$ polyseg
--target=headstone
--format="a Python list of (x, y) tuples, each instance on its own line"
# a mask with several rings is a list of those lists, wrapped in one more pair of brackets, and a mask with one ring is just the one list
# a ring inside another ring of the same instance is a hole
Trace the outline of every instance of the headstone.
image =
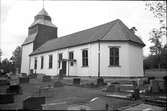
[(20, 77), (19, 79), (19, 83), (29, 83), (29, 78), (27, 77)]
[(160, 88), (157, 80), (151, 80), (150, 82), (151, 88), (151, 92), (154, 93), (159, 93), (160, 92)]
[(37, 79), (41, 80), (42, 82), (43, 76), (46, 76), (43, 74), (37, 74)]
[(19, 77), (16, 75), (15, 74), (11, 74), (10, 77), (10, 85), (18, 85), (19, 83)]
[(99, 86), (100, 85), (104, 85), (104, 79), (101, 77), (97, 79), (97, 85)]
[(73, 78), (73, 84), (76, 85), (80, 85), (80, 78)]
[(51, 80), (51, 76), (49, 76), (45, 75), (45, 77), (44, 75), (42, 81), (45, 82), (50, 82)]
[(7, 87), (7, 93), (18, 94), (22, 93), (22, 90), (20, 85), (11, 85), (11, 87), (10, 85), (8, 89)]
[(45, 104), (45, 99), (47, 98), (43, 97), (29, 97), (23, 101), (23, 110), (42, 110), (42, 104)]
[(61, 82), (61, 81), (57, 81), (54, 83), (54, 87), (61, 87), (65, 85)]
[(5, 85), (9, 85), (9, 80), (5, 77), (0, 77), (0, 86)]
[(107, 86), (106, 91), (109, 92), (114, 92), (115, 90), (115, 86), (111, 84), (112, 85)]
[(29, 77), (31, 79), (36, 79), (37, 78), (37, 74), (30, 74)]
[(27, 77), (27, 74), (25, 73), (21, 73), (22, 77)]
[(12, 94), (0, 94), (0, 104), (5, 104), (14, 103), (14, 95)]

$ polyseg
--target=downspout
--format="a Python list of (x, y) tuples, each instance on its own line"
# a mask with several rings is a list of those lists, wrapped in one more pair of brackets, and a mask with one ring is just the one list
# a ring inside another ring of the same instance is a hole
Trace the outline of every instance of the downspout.
[(29, 74), (28, 75), (30, 74), (30, 70), (31, 62), (31, 56), (29, 54), (29, 71), (28, 69)]
[(98, 79), (100, 76), (100, 40), (98, 40)]

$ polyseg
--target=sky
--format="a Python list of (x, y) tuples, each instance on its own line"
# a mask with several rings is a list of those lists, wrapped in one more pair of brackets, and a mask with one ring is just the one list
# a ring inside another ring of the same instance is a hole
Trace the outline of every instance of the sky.
[[(116, 19), (119, 19), (126, 25), (130, 28), (135, 26), (137, 29), (136, 35), (140, 37), (146, 45), (143, 49), (144, 56), (149, 55), (149, 47), (152, 45), (149, 40), (150, 37), (149, 32), (154, 28), (159, 27), (159, 21), (150, 11), (146, 10), (145, 1), (62, 1), (44, 0), (44, 9), (48, 12), (52, 19), (52, 23), (58, 27), (58, 37), (59, 37), (79, 31), (96, 26), (112, 21)], [(43, 8), (43, 0), (0, 0), (1, 9), (0, 16), (1, 23), (0, 21), (0, 47), (2, 50), (2, 58), (9, 58), (12, 56), (12, 52), (16, 49), (17, 46), (21, 46), (28, 34), (28, 27), (32, 24), (34, 20), (34, 16)], [(165, 42), (166, 40), (161, 41)]]

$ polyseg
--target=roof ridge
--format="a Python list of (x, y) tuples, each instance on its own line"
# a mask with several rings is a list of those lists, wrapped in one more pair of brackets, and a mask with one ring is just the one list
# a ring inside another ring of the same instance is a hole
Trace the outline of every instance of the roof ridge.
[[(135, 36), (136, 39), (138, 39), (140, 42), (144, 42), (136, 34), (132, 33), (129, 28), (123, 22), (120, 21), (119, 23), (121, 25), (124, 26), (121, 28), (121, 30), (123, 29), (124, 30), (127, 31), (129, 34), (132, 34), (133, 36)], [(133, 40), (131, 40), (130, 36), (127, 36), (127, 37), (125, 36), (128, 40), (133, 41)], [(127, 29), (127, 30), (124, 29)], [(123, 28), (124, 27), (124, 28)], [(128, 38), (127, 37), (128, 37)]]
[[(118, 24), (124, 27), (121, 27), (121, 29), (124, 33), (126, 30), (124, 29), (126, 28), (130, 29), (128, 27), (124, 25), (121, 21), (117, 22), (120, 23)], [(128, 40), (132, 40), (128, 37), (130, 36), (125, 36)], [(127, 33), (125, 33), (125, 34), (126, 34)]]

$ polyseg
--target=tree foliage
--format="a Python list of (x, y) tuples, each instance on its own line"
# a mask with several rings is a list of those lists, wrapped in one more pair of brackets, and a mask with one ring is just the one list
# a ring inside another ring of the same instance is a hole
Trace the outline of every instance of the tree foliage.
[(20, 73), (21, 64), (21, 60), (22, 50), (20, 46), (18, 46), (14, 51), (12, 57), (10, 59), (13, 64), (14, 64), (15, 70), (16, 68), (20, 70), (19, 71)]
[[(166, 68), (167, 70), (167, 51), (166, 47), (162, 45), (163, 38), (161, 37), (166, 37), (167, 30), (166, 23), (166, 1), (150, 1), (146, 2), (146, 8), (153, 13), (154, 17), (158, 19), (159, 19), (160, 27), (156, 28), (152, 28), (154, 29), (150, 32), (150, 39), (149, 39), (152, 44), (153, 44), (150, 48), (151, 55), (148, 56), (144, 61), (144, 67), (145, 69), (150, 68)], [(167, 43), (166, 44), (167, 46)]]
[(0, 65), (1, 63), (1, 62), (2, 50), (0, 48)]
[(150, 47), (151, 56), (152, 55), (162, 54), (161, 53), (161, 51), (163, 47), (162, 46), (161, 38), (163, 34), (161, 31), (155, 28), (150, 32), (150, 36), (151, 36), (149, 40), (151, 41), (152, 44), (153, 42), (153, 46)]
[(6, 58), (2, 60), (0, 67), (0, 69), (3, 69), (4, 73), (13, 72), (15, 71), (14, 66), (14, 65), (11, 61)]

